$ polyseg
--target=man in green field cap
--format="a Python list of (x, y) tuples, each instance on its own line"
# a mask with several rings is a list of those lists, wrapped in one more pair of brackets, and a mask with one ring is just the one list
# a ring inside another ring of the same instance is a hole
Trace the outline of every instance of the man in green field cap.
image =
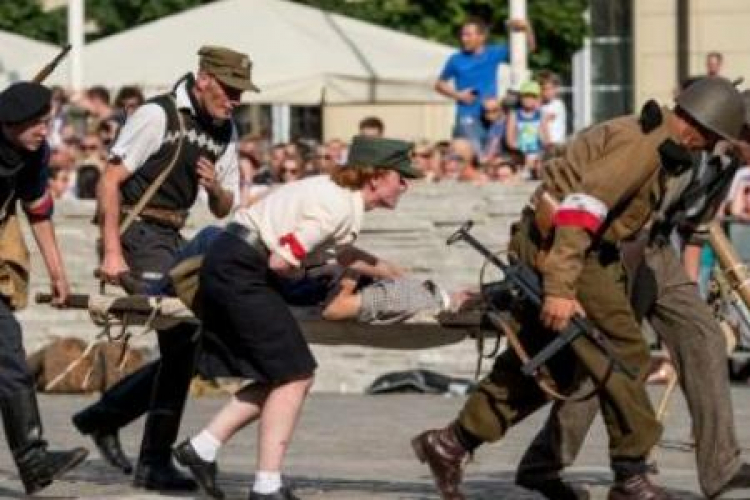
[[(145, 290), (148, 282), (159, 280), (183, 243), (180, 231), (201, 189), (205, 192), (211, 212), (218, 218), (227, 216), (238, 198), (239, 181), (236, 127), (232, 120), (232, 113), (245, 90), (258, 91), (251, 78), (251, 63), (247, 55), (223, 47), (205, 46), (198, 51), (198, 70), (181, 78), (171, 92), (154, 98), (139, 108), (123, 126), (113, 147), (100, 185), (99, 210), (104, 256), (99, 272), (106, 281), (123, 285), (130, 292)], [(195, 483), (175, 468), (171, 459), (171, 448), (176, 438), (191, 377), (198, 341), (192, 326), (181, 325), (171, 330), (158, 333), (161, 358), (124, 379), (104, 393), (99, 401), (75, 415), (73, 421), (78, 431), (92, 437), (106, 461), (129, 475), (132, 465), (121, 449), (117, 431), (148, 411), (135, 480), (136, 486), (154, 490), (183, 491), (196, 489)], [(130, 216), (133, 222), (124, 227)]]

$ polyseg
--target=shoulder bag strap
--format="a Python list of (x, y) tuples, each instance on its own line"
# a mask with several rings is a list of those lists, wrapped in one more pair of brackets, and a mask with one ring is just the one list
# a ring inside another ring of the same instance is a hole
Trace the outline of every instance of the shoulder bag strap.
[(169, 99), (175, 113), (176, 113), (179, 127), (178, 143), (174, 153), (167, 167), (163, 169), (154, 181), (148, 188), (131, 211), (127, 215), (120, 225), (119, 231), (121, 236), (125, 232), (145, 207), (165, 181), (174, 168), (180, 156), (184, 141), (185, 126), (183, 117), (177, 106), (174, 96), (170, 95)]

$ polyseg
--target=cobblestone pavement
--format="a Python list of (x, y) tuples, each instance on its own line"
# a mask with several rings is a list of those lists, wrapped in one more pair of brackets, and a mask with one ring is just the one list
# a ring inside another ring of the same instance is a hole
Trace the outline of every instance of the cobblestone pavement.
[[(437, 499), (424, 467), (415, 461), (408, 446), (409, 438), (420, 430), (448, 422), (462, 405), (462, 398), (413, 395), (378, 396), (374, 397), (317, 393), (308, 402), (288, 463), (289, 478), (302, 499), (425, 500)], [(467, 469), (467, 491), (469, 499), (532, 499), (537, 497), (513, 485), (513, 470), (522, 452), (544, 416), (544, 411), (510, 431), (503, 443), (482, 448)], [(657, 480), (668, 487), (677, 499), (701, 499), (695, 477), (693, 456), (688, 444), (690, 433), (683, 399), (677, 396), (672, 405), (664, 440), (656, 455), (661, 472)], [(118, 474), (104, 464), (93, 449), (88, 462), (40, 494), (37, 498), (130, 499), (201, 498), (196, 496), (173, 497), (148, 493), (130, 487), (128, 478)], [(242, 432), (221, 452), (222, 484), (230, 498), (246, 499), (255, 455), (253, 427)], [(606, 441), (602, 426), (598, 421), (577, 464), (569, 473), (570, 480), (588, 486), (594, 499), (605, 499), (610, 476), (607, 466)], [(41, 403), (48, 438), (54, 446), (89, 445), (68, 425), (70, 415), (92, 399), (87, 397), (61, 396), (42, 396)], [(190, 401), (181, 435), (193, 433), (202, 426), (223, 401), (220, 396)], [(0, 498), (23, 498), (22, 490), (7, 452), (0, 454)], [(736, 388), (734, 392), (735, 409), (741, 443), (750, 443), (750, 430), (747, 425), (750, 409), (750, 389)], [(122, 432), (126, 450), (132, 457), (137, 453), (142, 420)], [(731, 498), (750, 498), (750, 494), (740, 495)], [(657, 399), (660, 390), (656, 389), (652, 395)]]

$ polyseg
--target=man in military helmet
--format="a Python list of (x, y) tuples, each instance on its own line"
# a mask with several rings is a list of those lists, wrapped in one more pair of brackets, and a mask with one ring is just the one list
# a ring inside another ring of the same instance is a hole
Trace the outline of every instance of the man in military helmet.
[(50, 150), (47, 141), (50, 128), (50, 111), (51, 91), (38, 83), (20, 82), (12, 85), (0, 93), (0, 406), (7, 442), (26, 492), (32, 494), (44, 488), (85, 459), (87, 451), (82, 448), (66, 451), (49, 451), (44, 439), (33, 377), (27, 365), (20, 326), (13, 313), (25, 305), (29, 272), (29, 257), (16, 215), (16, 207), (19, 201), (25, 213), (46, 265), (55, 302), (62, 303), (69, 293), (69, 287), (51, 219), (53, 208), (53, 199), (47, 188)]
[[(180, 230), (201, 188), (206, 192), (210, 210), (217, 217), (227, 216), (238, 197), (239, 182), (236, 128), (232, 120), (232, 113), (244, 90), (257, 90), (251, 79), (251, 62), (246, 55), (224, 47), (204, 46), (198, 52), (200, 59), (198, 71), (182, 78), (170, 93), (156, 97), (140, 107), (123, 126), (114, 145), (100, 185), (99, 202), (103, 249), (102, 276), (111, 283), (122, 282), (137, 291), (161, 279), (183, 242)], [(171, 460), (171, 448), (177, 436), (191, 378), (199, 339), (194, 326), (181, 325), (158, 334), (161, 358), (122, 380), (103, 394), (99, 401), (75, 415), (73, 421), (79, 431), (92, 437), (106, 461), (128, 474), (133, 466), (121, 449), (118, 430), (148, 412), (134, 483), (137, 487), (166, 491), (191, 491), (197, 487), (194, 481), (176, 468)], [(123, 231), (121, 220), (135, 212), (135, 221)], [(142, 210), (137, 206), (143, 200), (147, 200)]]
[[(750, 487), (750, 465), (742, 461), (735, 430), (726, 357), (726, 342), (722, 330), (697, 289), (700, 250), (708, 238), (708, 229), (723, 201), (739, 166), (748, 164), (750, 159), (747, 155), (750, 137), (750, 90), (742, 93), (747, 113), (741, 140), (747, 145), (731, 156), (703, 154), (697, 155), (693, 167), (670, 179), (666, 194), (648, 229), (626, 245), (626, 252), (634, 257), (629, 265), (633, 307), (639, 317), (645, 316), (670, 353), (686, 399), (696, 445), (696, 463), (701, 490), (710, 499), (730, 490)], [(598, 411), (597, 401), (590, 400), (555, 402), (544, 426), (523, 457), (517, 475), (517, 483), (557, 500), (576, 497), (562, 495), (561, 474), (563, 468), (574, 461)], [(673, 245), (674, 236), (678, 238), (679, 249)], [(677, 253), (683, 252), (684, 268)]]
[[(643, 374), (649, 364), (649, 353), (625, 289), (618, 243), (634, 235), (649, 220), (663, 191), (663, 178), (682, 172), (692, 164), (691, 151), (710, 150), (720, 137), (735, 141), (744, 123), (744, 102), (730, 81), (712, 77), (697, 83), (680, 94), (674, 111), (649, 101), (639, 116), (626, 116), (598, 124), (570, 140), (561, 155), (545, 163), (540, 191), (532, 201), (533, 208), (525, 209), (508, 248), (522, 261), (538, 270), (543, 280), (544, 299), (541, 312), (520, 316), (521, 338), (533, 352), (537, 350), (567, 326), (573, 314), (583, 314), (609, 339), (621, 361)], [(610, 373), (608, 360), (587, 338), (580, 338), (547, 365), (559, 386), (573, 388), (581, 382), (581, 372), (601, 386), (598, 398), (609, 437), (610, 459), (615, 478), (608, 500), (660, 500), (672, 497), (648, 480), (646, 458), (661, 434), (661, 426), (656, 420), (642, 380), (632, 379), (619, 370)], [(466, 498), (460, 490), (463, 459), (484, 443), (498, 441), (513, 426), (544, 405), (548, 399), (532, 378), (526, 377), (519, 370), (521, 363), (514, 351), (509, 350), (498, 356), (491, 372), (470, 397), (456, 420), (441, 430), (424, 431), (411, 442), (419, 459), (429, 465), (443, 499), (458, 500)], [(557, 201), (550, 228), (540, 216), (548, 196)]]

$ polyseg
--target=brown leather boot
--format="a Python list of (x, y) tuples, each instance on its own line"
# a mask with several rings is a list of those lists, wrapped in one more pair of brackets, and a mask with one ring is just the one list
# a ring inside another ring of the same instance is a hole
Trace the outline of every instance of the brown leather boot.
[(637, 474), (618, 481), (609, 489), (608, 500), (673, 500), (673, 497), (661, 488), (651, 483), (646, 474)]
[(468, 453), (459, 442), (453, 424), (443, 429), (426, 431), (414, 438), (411, 443), (415, 453), (420, 462), (428, 464), (434, 479), (437, 488), (443, 500), (465, 500), (466, 498), (459, 489), (463, 473), (463, 463)]

